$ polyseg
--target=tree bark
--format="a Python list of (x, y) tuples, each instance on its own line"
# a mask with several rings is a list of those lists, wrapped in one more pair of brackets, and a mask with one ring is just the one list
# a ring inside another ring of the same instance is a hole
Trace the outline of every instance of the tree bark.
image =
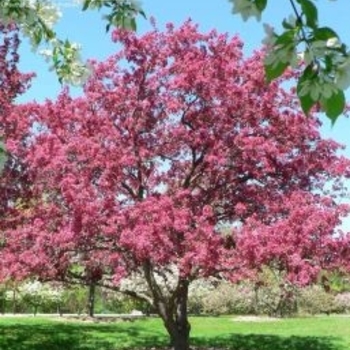
[(170, 296), (165, 294), (161, 287), (158, 284), (155, 278), (151, 264), (149, 262), (145, 262), (143, 267), (145, 278), (152, 294), (153, 304), (162, 320), (170, 338), (170, 344), (173, 350), (189, 350), (190, 338), (190, 324), (188, 320), (187, 308), (189, 280), (179, 278), (177, 286)]
[(187, 308), (188, 292), (188, 281), (183, 280), (179, 281), (179, 285), (172, 305), (171, 300), (166, 307), (167, 310), (173, 310), (173, 312), (166, 312), (164, 316), (160, 313), (166, 328), (170, 337), (170, 344), (173, 350), (189, 350), (190, 340), (190, 332), (191, 328), (190, 324), (188, 320)]
[(167, 328), (170, 338), (170, 344), (173, 350), (189, 350), (190, 340), (189, 338), (190, 334), (190, 325), (187, 319), (185, 322), (183, 322), (175, 321), (175, 322), (171, 327)]

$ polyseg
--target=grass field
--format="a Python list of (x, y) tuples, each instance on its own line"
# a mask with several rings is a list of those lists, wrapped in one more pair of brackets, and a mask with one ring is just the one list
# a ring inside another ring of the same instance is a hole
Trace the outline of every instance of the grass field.
[[(191, 319), (192, 327), (192, 345), (199, 347), (222, 348), (236, 350), (350, 350), (350, 317), (323, 317), (288, 319), (271, 322), (234, 322), (231, 317), (197, 317)], [(161, 320), (154, 318), (139, 320), (132, 322), (102, 323), (88, 323), (46, 319), (30, 317), (26, 318), (2, 317), (0, 321), (0, 350), (105, 350), (145, 348), (159, 347), (167, 344), (167, 337), (163, 329)]]

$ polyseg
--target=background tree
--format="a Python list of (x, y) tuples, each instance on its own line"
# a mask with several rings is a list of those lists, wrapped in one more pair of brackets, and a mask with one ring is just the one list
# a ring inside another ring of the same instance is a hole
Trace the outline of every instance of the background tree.
[[(17, 133), (5, 133), (7, 150), (22, 160), (31, 188), (31, 210), (24, 213), (22, 224), (5, 232), (6, 245), (1, 254), (4, 276), (38, 275), (42, 279), (63, 281), (73, 278), (117, 289), (123, 278), (138, 275), (146, 282), (147, 289), (139, 291), (123, 289), (123, 293), (148, 301), (161, 317), (175, 349), (188, 350), (190, 329), (187, 315), (188, 287), (195, 279), (218, 275), (234, 280), (255, 274), (261, 264), (274, 264), (285, 270), (286, 279), (304, 285), (317, 276), (320, 268), (332, 262), (332, 245), (336, 243), (335, 229), (349, 208), (336, 203), (343, 190), (342, 179), (349, 176), (349, 160), (337, 155), (338, 143), (320, 138), (318, 121), (311, 117), (306, 120), (299, 109), (294, 89), (289, 91), (282, 87), (286, 79), (295, 77), (290, 73), (266, 86), (262, 53), (256, 51), (251, 58), (243, 58), (241, 41), (213, 31), (202, 35), (190, 21), (176, 30), (170, 23), (164, 33), (155, 30), (139, 38), (134, 33), (123, 30), (113, 31), (113, 40), (123, 46), (122, 50), (102, 63), (92, 62), (93, 74), (84, 87), (84, 96), (73, 99), (65, 89), (56, 101), (23, 104), (13, 109), (7, 116), (17, 128)], [(233, 227), (232, 234), (222, 235), (222, 227)], [(331, 196), (328, 192), (330, 184), (334, 184)]]
[(46, 305), (55, 305), (59, 306), (62, 301), (63, 297), (63, 290), (58, 286), (48, 284), (44, 284), (36, 280), (37, 281), (27, 281), (19, 286), (18, 290), (19, 298), (26, 304), (31, 306), (33, 310), (33, 315), (36, 316), (40, 307), (44, 307)]

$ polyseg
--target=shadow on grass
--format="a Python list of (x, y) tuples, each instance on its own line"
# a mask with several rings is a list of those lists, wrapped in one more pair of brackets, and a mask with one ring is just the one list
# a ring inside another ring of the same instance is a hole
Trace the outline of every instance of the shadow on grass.
[(147, 347), (147, 348), (164, 346), (167, 342), (166, 336), (159, 332), (147, 330), (147, 332), (135, 327), (131, 324), (120, 330), (116, 324), (98, 325), (49, 323), (45, 324), (31, 325), (22, 324), (0, 325), (0, 350), (112, 350), (124, 348)]
[[(129, 324), (120, 326), (119, 324), (96, 325), (76, 324), (65, 324), (57, 322), (44, 324), (0, 324), (0, 350), (114, 350), (124, 348), (155, 348), (167, 345), (167, 338), (162, 331), (143, 328)], [(260, 335), (252, 334), (248, 335), (234, 334), (229, 334), (225, 336), (209, 338), (197, 337), (192, 340), (192, 345), (199, 348), (223, 348), (233, 350), (346, 350), (338, 344), (339, 338), (317, 337), (301, 337), (297, 336), (285, 337), (270, 335)]]
[(293, 336), (285, 337), (273, 335), (255, 334), (249, 334), (245, 335), (239, 334), (231, 334), (226, 336), (207, 339), (205, 338), (201, 338), (193, 339), (192, 344), (201, 348), (208, 346), (217, 348), (235, 350), (345, 350), (345, 348), (338, 344), (339, 338), (321, 337)]

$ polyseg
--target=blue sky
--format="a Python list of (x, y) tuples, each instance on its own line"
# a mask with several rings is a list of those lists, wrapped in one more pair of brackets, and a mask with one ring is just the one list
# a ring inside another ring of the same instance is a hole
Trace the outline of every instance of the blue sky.
[[(221, 32), (227, 32), (233, 35), (238, 33), (245, 43), (245, 51), (247, 55), (260, 47), (264, 34), (262, 23), (268, 23), (279, 29), (281, 20), (292, 12), (289, 0), (269, 0), (267, 9), (260, 23), (253, 19), (245, 23), (239, 16), (231, 14), (232, 4), (225, 0), (142, 0), (142, 6), (148, 17), (154, 16), (159, 28), (163, 28), (165, 23), (170, 22), (180, 24), (190, 17), (204, 32), (214, 28)], [(111, 42), (109, 34), (105, 32), (105, 23), (101, 18), (102, 14), (94, 11), (82, 12), (76, 0), (53, 0), (62, 10), (62, 17), (56, 29), (60, 38), (68, 38), (83, 45), (83, 58), (91, 58), (104, 59), (117, 50), (116, 45)], [(21, 102), (36, 99), (40, 102), (46, 98), (55, 98), (61, 88), (54, 73), (48, 70), (48, 65), (43, 58), (33, 53), (25, 39), (21, 49), (21, 67), (23, 71), (35, 71), (38, 77), (33, 81), (32, 88), (21, 98)], [(336, 29), (343, 41), (350, 45), (350, 32), (348, 26), (348, 18), (350, 11), (350, 0), (331, 1), (327, 0), (318, 0), (320, 24), (331, 26)], [(333, 138), (347, 146), (346, 154), (350, 157), (350, 120), (343, 117), (339, 119), (333, 128), (328, 120), (324, 117), (322, 131), (324, 136)], [(140, 35), (150, 29), (149, 21), (139, 18), (138, 23), (138, 31)], [(78, 94), (79, 90), (74, 88), (74, 93)], [(349, 102), (350, 100), (350, 93), (347, 93)]]

